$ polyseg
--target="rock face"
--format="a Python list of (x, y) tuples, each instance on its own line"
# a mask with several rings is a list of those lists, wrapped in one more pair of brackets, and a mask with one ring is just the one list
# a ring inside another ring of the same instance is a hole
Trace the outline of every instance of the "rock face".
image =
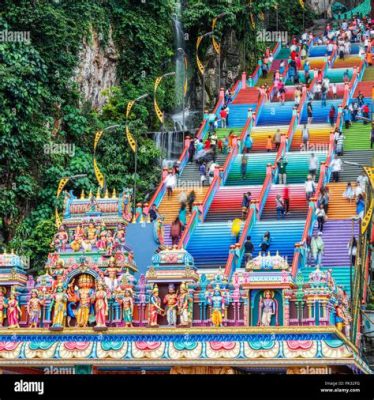
[[(205, 73), (204, 86), (202, 77), (199, 73), (191, 82), (189, 102), (192, 109), (202, 109), (203, 85), (205, 92), (204, 92), (206, 109), (211, 109), (215, 104), (218, 96), (219, 90), (218, 72), (219, 68), (218, 63), (219, 57), (214, 51), (213, 47), (211, 44), (205, 52), (199, 52), (199, 56), (205, 67)], [(239, 77), (243, 67), (242, 60), (241, 47), (237, 39), (234, 31), (232, 31), (222, 39), (220, 63), (221, 67), (221, 77), (220, 86), (226, 88), (232, 85)]]
[(100, 34), (94, 31), (91, 32), (91, 37), (84, 39), (79, 56), (79, 64), (75, 72), (74, 81), (78, 83), (80, 91), (84, 100), (88, 102), (95, 108), (101, 108), (106, 100), (106, 96), (103, 96), (102, 91), (116, 84), (117, 80), (116, 75), (116, 69), (119, 56), (114, 44), (112, 37), (112, 32), (110, 29), (108, 40), (105, 46), (101, 46)]

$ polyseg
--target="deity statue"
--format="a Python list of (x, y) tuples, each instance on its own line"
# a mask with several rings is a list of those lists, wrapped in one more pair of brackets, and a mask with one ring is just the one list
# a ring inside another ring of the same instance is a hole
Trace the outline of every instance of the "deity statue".
[(84, 230), (81, 224), (78, 224), (74, 233), (74, 239), (70, 244), (70, 245), (74, 252), (75, 251), (79, 251), (81, 247), (81, 244), (84, 238)]
[(219, 285), (216, 285), (212, 297), (211, 294), (208, 298), (208, 304), (212, 306), (211, 318), (212, 322), (215, 327), (219, 327), (222, 326), (223, 317), (225, 308), (225, 305), (224, 298), (221, 293)]
[(86, 229), (85, 234), (85, 239), (88, 239), (93, 246), (95, 244), (97, 239), (95, 226), (94, 225), (91, 221)]
[(90, 201), (87, 210), (87, 212), (91, 213), (95, 213), (100, 211), (100, 208), (95, 197), (95, 196), (92, 195), (90, 198)]
[(122, 250), (125, 245), (125, 227), (121, 223), (117, 225), (117, 228), (114, 236), (115, 248), (118, 248)]
[(54, 281), (53, 286), (55, 289), (58, 285), (62, 284), (63, 277), (65, 270), (64, 271), (65, 264), (63, 259), (58, 259), (56, 262), (53, 272), (51, 267), (48, 268), (48, 273), (49, 271), (50, 275), (54, 276), (56, 280)]
[(192, 321), (192, 314), (193, 300), (189, 294), (188, 289), (185, 283), (183, 281), (180, 286), (180, 293), (178, 296), (177, 307), (178, 305), (178, 313), (180, 317), (180, 326), (190, 326), (190, 325)]
[(114, 240), (112, 232), (109, 230), (107, 231), (106, 240), (106, 245), (105, 249), (106, 251), (106, 255), (111, 256), (113, 251), (114, 244)]
[(67, 295), (67, 326), (70, 327), (71, 325), (71, 320), (76, 318), (76, 309), (78, 305), (79, 301), (79, 298), (76, 292), (75, 283), (75, 278), (73, 278), (71, 282), (68, 284)]
[(105, 272), (109, 275), (108, 276), (104, 278), (107, 288), (113, 293), (115, 290), (120, 284), (120, 280), (119, 276), (118, 276), (121, 271), (121, 268), (116, 265), (116, 261), (114, 257), (110, 257), (109, 264)]
[(157, 285), (155, 285), (153, 289), (149, 304), (149, 316), (148, 323), (150, 327), (158, 327), (158, 316), (159, 314), (164, 315), (164, 311), (161, 307), (161, 300), (159, 296), (159, 291)]
[(54, 307), (54, 314), (52, 322), (52, 328), (55, 329), (62, 329), (64, 325), (64, 320), (66, 316), (66, 310), (67, 296), (64, 290), (62, 285), (58, 285), (56, 289), (56, 293), (55, 293), (53, 301)]
[(5, 296), (6, 289), (5, 288), (1, 288), (0, 291), (0, 327), (2, 327), (4, 323), (4, 319), (6, 318), (6, 308), (8, 307)]
[(68, 241), (68, 234), (66, 230), (65, 229), (64, 225), (61, 225), (58, 230), (58, 231), (54, 236), (54, 237), (53, 241), (51, 245), (53, 248), (53, 245), (58, 252), (62, 250), (64, 251), (66, 249), (66, 245)]
[(106, 328), (106, 318), (108, 314), (108, 308), (107, 293), (104, 288), (104, 284), (100, 281), (97, 286), (97, 290), (95, 296), (95, 308), (96, 324), (95, 328)]
[(85, 239), (81, 242), (81, 246), (84, 252), (91, 252), (92, 250), (92, 243), (89, 239)]
[(79, 303), (76, 315), (77, 323), (77, 327), (87, 327), (91, 311), (91, 305), (94, 300), (94, 294), (92, 289), (93, 283), (93, 278), (89, 275), (83, 274), (79, 276), (78, 283), (78, 295)]
[(29, 327), (32, 328), (37, 328), (39, 324), (39, 320), (41, 315), (41, 308), (43, 304), (44, 306), (44, 301), (38, 298), (38, 291), (35, 289), (31, 291), (31, 297), (27, 305), (27, 311), (29, 318)]
[(337, 304), (335, 307), (335, 324), (338, 330), (342, 332), (344, 327), (344, 320), (345, 318), (342, 305), (341, 304)]
[(127, 194), (124, 190), (122, 197), (123, 211), (123, 218), (128, 221), (130, 222), (132, 218), (131, 211), (131, 206), (130, 208), (131, 200), (131, 196), (128, 192)]
[(132, 296), (132, 292), (130, 289), (126, 289), (124, 295), (120, 300), (120, 304), (122, 304), (123, 308), (123, 318), (125, 325), (125, 327), (132, 327), (134, 304), (133, 298)]
[(176, 312), (178, 296), (175, 292), (175, 288), (174, 284), (169, 284), (168, 292), (165, 296), (162, 303), (166, 304), (166, 316), (168, 323), (169, 326), (176, 326)]
[(104, 250), (106, 247), (106, 243), (107, 229), (104, 221), (102, 221), (102, 222), (98, 229), (96, 230), (98, 239), (97, 244), (96, 244), (98, 248)]
[(19, 328), (19, 321), (21, 317), (22, 313), (21, 309), (17, 300), (14, 292), (11, 292), (10, 297), (8, 303), (7, 318), (8, 316), (8, 328)]
[(270, 290), (265, 290), (264, 293), (264, 299), (261, 295), (260, 297), (259, 306), (259, 320), (258, 325), (265, 326), (270, 326), (271, 324), (271, 320), (273, 315), (276, 315), (277, 306), (276, 301), (274, 298), (274, 292)]

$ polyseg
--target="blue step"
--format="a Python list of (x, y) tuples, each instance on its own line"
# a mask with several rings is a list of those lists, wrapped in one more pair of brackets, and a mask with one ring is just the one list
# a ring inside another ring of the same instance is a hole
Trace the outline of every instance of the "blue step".
[(282, 257), (287, 257), (289, 265), (291, 265), (293, 257), (295, 243), (300, 242), (301, 240), (304, 228), (305, 222), (304, 220), (291, 220), (283, 219), (285, 220), (273, 221), (257, 221), (250, 233), (252, 242), (253, 242), (255, 249), (254, 257), (258, 256), (260, 249), (260, 245), (263, 236), (266, 231), (269, 231), (271, 236), (271, 244), (269, 250), (271, 255), (275, 255), (277, 250)]
[(294, 106), (294, 102), (286, 102), (282, 105), (277, 103), (269, 103), (264, 104), (260, 113), (259, 119), (257, 123), (258, 126), (269, 125), (288, 125), (292, 118), (292, 110)]
[(194, 257), (195, 265), (201, 268), (225, 267), (231, 245), (236, 243), (236, 238), (231, 235), (231, 221), (224, 222), (204, 223), (198, 225), (189, 242), (186, 250)]
[[(321, 100), (316, 100), (312, 101), (313, 114), (312, 123), (328, 123), (328, 118), (330, 109), (332, 105), (334, 106), (336, 111), (335, 115), (337, 115), (338, 110), (338, 106), (341, 104), (341, 100), (329, 100), (329, 98), (326, 102), (326, 106), (323, 106)], [(301, 124), (307, 123), (307, 101), (303, 108), (301, 120)]]

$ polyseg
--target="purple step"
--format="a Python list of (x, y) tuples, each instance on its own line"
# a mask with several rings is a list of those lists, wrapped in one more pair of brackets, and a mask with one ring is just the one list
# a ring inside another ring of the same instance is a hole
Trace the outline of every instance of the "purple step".
[[(352, 237), (352, 220), (328, 220), (324, 225), (323, 233), (322, 237), (325, 245), (325, 251), (322, 260), (322, 265), (326, 267), (343, 266), (350, 266), (350, 259), (347, 246)], [(359, 225), (358, 222), (354, 222), (354, 234), (358, 240)], [(314, 227), (314, 233), (318, 232), (316, 223)]]
[(170, 236), (171, 225), (169, 224), (165, 224), (164, 227), (164, 244), (168, 246), (170, 246), (172, 245), (171, 234)]

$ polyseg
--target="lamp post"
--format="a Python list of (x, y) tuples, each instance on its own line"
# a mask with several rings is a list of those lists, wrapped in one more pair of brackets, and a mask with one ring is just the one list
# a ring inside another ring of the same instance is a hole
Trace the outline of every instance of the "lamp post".
[(138, 147), (137, 142), (133, 135), (131, 133), (129, 129), (129, 125), (128, 120), (130, 113), (131, 110), (134, 104), (138, 101), (145, 98), (150, 94), (146, 93), (129, 102), (127, 106), (126, 113), (126, 133), (127, 139), (131, 148), (134, 153), (134, 173), (133, 196), (133, 222), (135, 222), (136, 197), (137, 183), (136, 185), (137, 173), (137, 155)]
[[(82, 178), (87, 177), (87, 174), (77, 174), (75, 175), (62, 177), (59, 182), (56, 194), (56, 202), (59, 197), (62, 191), (68, 182), (71, 181)], [(55, 210), (55, 221), (57, 228), (61, 225), (61, 220), (58, 211), (57, 203), (56, 205)]]
[[(221, 87), (221, 48), (220, 43), (218, 43), (215, 39), (213, 34), (212, 36), (212, 42), (214, 50), (218, 56), (218, 91), (220, 91)], [(212, 32), (214, 32), (218, 20), (228, 14), (226, 13), (221, 13), (212, 20)]]
[(185, 132), (185, 98), (187, 91), (187, 67), (188, 65), (187, 56), (183, 48), (177, 48), (178, 56), (182, 55), (184, 60), (184, 68), (183, 79), (182, 100), (182, 122), (183, 138), (183, 142), (184, 144)]
[(164, 73), (163, 75), (156, 78), (154, 86), (154, 106), (155, 112), (162, 125), (161, 124), (161, 129), (163, 132), (164, 128), (164, 122), (165, 118), (164, 113), (159, 107), (157, 101), (157, 89), (161, 83), (162, 79), (166, 77), (176, 75), (176, 73), (174, 72)]
[(208, 36), (213, 35), (213, 31), (211, 31), (204, 34), (205, 35), (198, 36), (196, 43), (196, 60), (199, 71), (201, 73), (202, 77), (203, 84), (202, 87), (202, 106), (203, 116), (204, 118), (205, 106), (205, 69), (199, 57), (198, 51), (201, 43), (204, 37)]

